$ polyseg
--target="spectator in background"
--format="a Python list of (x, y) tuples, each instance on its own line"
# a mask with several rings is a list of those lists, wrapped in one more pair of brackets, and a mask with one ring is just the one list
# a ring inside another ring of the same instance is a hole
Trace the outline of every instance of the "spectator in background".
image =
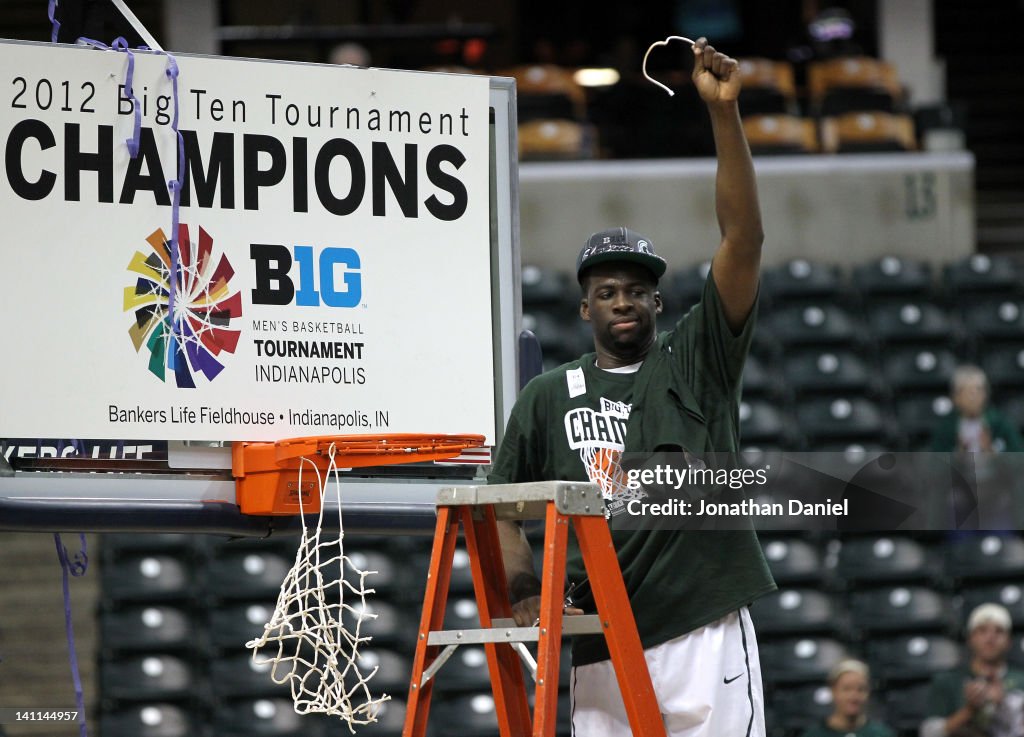
[(1021, 737), (1024, 733), (1024, 672), (1007, 664), (1012, 624), (1009, 612), (1001, 605), (986, 602), (971, 611), (967, 625), (967, 642), (970, 660), (967, 664), (935, 676), (930, 687), (927, 718), (921, 724), (919, 737)]
[(1024, 441), (1012, 421), (993, 407), (988, 405), (989, 389), (987, 378), (983, 370), (973, 365), (961, 365), (954, 372), (951, 384), (951, 396), (955, 410), (942, 420), (933, 433), (931, 450), (941, 452), (959, 452), (986, 453), (1024, 450)]
[(831, 671), (827, 680), (832, 692), (833, 713), (820, 724), (810, 727), (803, 733), (802, 737), (895, 737), (895, 731), (880, 722), (869, 721), (866, 713), (870, 694), (870, 676), (868, 666), (859, 660), (849, 659), (839, 662)]

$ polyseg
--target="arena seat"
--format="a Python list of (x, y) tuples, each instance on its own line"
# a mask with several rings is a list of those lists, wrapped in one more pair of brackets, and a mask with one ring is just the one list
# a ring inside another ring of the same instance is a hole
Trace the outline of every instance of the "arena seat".
[(533, 161), (567, 159), (589, 159), (595, 157), (598, 149), (597, 140), (597, 131), (592, 125), (571, 120), (553, 119), (538, 119), (518, 124), (518, 142), (520, 159), (526, 161)]
[(947, 570), (954, 579), (966, 581), (976, 579), (1013, 579), (1024, 576), (1024, 540), (1018, 534), (994, 534), (977, 532), (950, 541), (947, 545)]
[(980, 254), (973, 254), (947, 264), (942, 268), (942, 284), (947, 295), (951, 297), (968, 295), (983, 296), (1006, 295), (1020, 295), (1023, 290), (1021, 269), (1014, 260), (1007, 256)]
[(866, 335), (863, 326), (854, 314), (838, 305), (825, 300), (814, 304), (792, 305), (774, 309), (767, 313), (763, 319), (767, 330), (781, 343), (785, 350), (800, 346), (808, 346), (817, 347), (841, 345), (845, 347), (853, 347), (865, 343)]
[(928, 299), (935, 289), (933, 272), (930, 262), (894, 255), (887, 255), (867, 262), (854, 265), (852, 269), (852, 283), (860, 295), (867, 300), (879, 298), (897, 298), (910, 299), (915, 301)]
[(292, 566), (293, 560), (273, 551), (242, 550), (225, 550), (207, 563), (206, 570), (208, 591), (219, 599), (263, 599), (271, 601), (275, 600), (287, 573)]
[(101, 713), (100, 720), (100, 732), (106, 737), (191, 737), (196, 734), (197, 725), (193, 723), (186, 709), (178, 705), (156, 702), (140, 704)]
[(930, 447), (929, 440), (939, 422), (953, 411), (953, 404), (947, 393), (935, 393), (925, 395), (895, 398), (895, 411), (901, 430), (908, 438), (911, 450), (926, 449)]
[(773, 306), (793, 302), (803, 304), (813, 300), (831, 302), (839, 296), (845, 287), (839, 267), (833, 264), (828, 264), (803, 258), (795, 258), (773, 266), (762, 268), (761, 291), (762, 298)]
[(484, 647), (477, 645), (465, 645), (458, 648), (441, 670), (435, 683), (435, 689), (440, 692), (463, 692), (487, 689), (490, 683), (488, 666)]
[[(403, 731), (406, 708), (406, 701), (401, 698), (393, 698), (380, 704), (376, 711), (376, 722), (358, 727), (358, 737), (401, 737)], [(328, 727), (328, 732), (332, 728)]]
[(191, 600), (197, 592), (191, 566), (181, 558), (166, 554), (144, 553), (132, 553), (105, 562), (102, 568), (102, 584), (105, 595), (113, 600), (127, 602), (136, 601)]
[(99, 665), (100, 688), (104, 698), (116, 701), (177, 701), (186, 699), (191, 695), (197, 675), (192, 665), (185, 659), (167, 654), (154, 653), (101, 661)]
[[(412, 671), (412, 660), (411, 647), (409, 654), (392, 649), (377, 646), (372, 643), (360, 647), (356, 667), (364, 678), (376, 669), (376, 672), (369, 681), (372, 693), (406, 693), (409, 683), (409, 676)], [(409, 647), (410, 643), (407, 641), (404, 646)], [(355, 685), (354, 677), (351, 686)]]
[(442, 700), (432, 707), (432, 723), (439, 725), (436, 734), (440, 737), (493, 737), (498, 729), (494, 698), (488, 690), (475, 693), (469, 693)]
[(841, 660), (849, 656), (847, 648), (840, 640), (826, 637), (807, 637), (776, 640), (768, 640), (758, 644), (762, 669), (766, 681), (776, 685), (803, 683), (823, 683), (831, 669)]
[(523, 328), (533, 332), (539, 341), (544, 358), (554, 360), (559, 363), (576, 358), (580, 355), (580, 333), (571, 321), (575, 319), (563, 305), (551, 310), (536, 308), (523, 313)]
[(878, 396), (880, 389), (878, 379), (865, 360), (852, 351), (840, 348), (798, 350), (784, 360), (784, 372), (788, 386), (798, 397), (819, 393), (836, 393), (869, 395)]
[(137, 651), (176, 653), (180, 651), (194, 649), (197, 645), (195, 624), (192, 617), (186, 608), (164, 604), (152, 605), (137, 604), (125, 608), (104, 611), (101, 620), (101, 646), (104, 651), (124, 652)]
[(392, 645), (396, 647), (416, 641), (417, 624), (411, 621), (407, 611), (382, 597), (372, 595), (367, 598), (364, 606), (354, 601), (350, 604), (355, 612), (346, 608), (342, 617), (348, 631), (355, 633), (357, 612), (363, 615), (359, 627), (360, 636), (370, 636), (374, 644)]
[(740, 434), (745, 445), (753, 445), (767, 444), (775, 446), (780, 445), (792, 445), (796, 440), (792, 432), (793, 423), (788, 414), (778, 405), (763, 399), (741, 400), (738, 411), (740, 423)]
[(561, 305), (565, 304), (569, 295), (574, 295), (577, 290), (575, 283), (571, 283), (568, 274), (563, 271), (524, 263), (521, 270), (522, 290), (522, 304), (525, 309), (541, 305)]
[(822, 683), (812, 683), (803, 685), (779, 688), (772, 691), (770, 699), (775, 708), (775, 720), (786, 736), (799, 735), (806, 729), (823, 722), (833, 711), (833, 698), (830, 688)]
[(912, 118), (908, 115), (885, 112), (848, 112), (830, 117), (822, 118), (819, 127), (822, 151), (828, 153), (854, 153), (911, 151), (917, 148)]
[(937, 583), (940, 575), (940, 562), (932, 550), (923, 543), (908, 536), (894, 535), (873, 535), (861, 537), (850, 537), (840, 541), (836, 563), (836, 574), (847, 586), (899, 582)]
[(883, 696), (886, 709), (886, 720), (890, 727), (896, 730), (901, 734), (916, 734), (921, 722), (928, 715), (928, 704), (929, 682), (921, 682), (906, 686), (886, 688)]
[(962, 600), (962, 605), (960, 609), (960, 621), (965, 627), (967, 619), (975, 607), (987, 603), (997, 603), (1007, 608), (1011, 615), (1012, 621), (1016, 623), (1024, 622), (1024, 587), (1017, 581), (977, 584), (967, 580), (959, 590)]
[(995, 298), (972, 299), (963, 306), (965, 325), (971, 336), (986, 344), (1007, 341), (1019, 341), (1024, 333), (1024, 299), (1013, 297), (999, 297)]
[(881, 408), (876, 402), (860, 397), (814, 397), (800, 401), (796, 407), (796, 415), (800, 429), (812, 443), (860, 440), (875, 440), (888, 437), (889, 433), (886, 421)]
[(867, 306), (867, 320), (873, 337), (884, 346), (926, 343), (936, 347), (949, 347), (962, 342), (959, 327), (942, 307), (930, 302), (902, 299), (897, 301), (875, 302)]
[(676, 320), (683, 315), (700, 300), (711, 266), (710, 260), (706, 260), (683, 269), (671, 272), (667, 277), (661, 280), (661, 289), (665, 307), (665, 314)]
[(752, 154), (756, 156), (768, 155), (810, 154), (818, 152), (819, 148), (816, 125), (813, 120), (789, 114), (773, 113), (765, 114), (749, 115), (743, 118), (743, 126)]
[(246, 642), (263, 634), (265, 624), (271, 620), (274, 612), (275, 597), (267, 597), (260, 601), (222, 603), (210, 610), (207, 627), (210, 644), (215, 649), (231, 652), (243, 648)]
[(301, 715), (295, 712), (291, 698), (265, 697), (252, 699), (239, 699), (219, 704), (213, 713), (211, 721), (214, 733), (220, 737), (322, 737), (325, 733), (326, 722), (321, 715)]
[(791, 62), (758, 57), (745, 57), (738, 60), (743, 81), (743, 94), (739, 101), (741, 115), (745, 118), (752, 115), (769, 114), (795, 114), (798, 109), (794, 70)]
[(947, 349), (915, 348), (907, 348), (891, 351), (883, 359), (883, 373), (890, 386), (897, 392), (936, 393), (948, 390), (953, 373), (959, 362), (954, 353)]
[(946, 635), (930, 633), (922, 633), (887, 638), (871, 639), (866, 643), (869, 663), (874, 676), (885, 681), (888, 687), (897, 682), (918, 681), (929, 678), (936, 673), (957, 666), (960, 662), (962, 647), (960, 642)]
[(747, 357), (743, 367), (742, 382), (742, 396), (752, 398), (780, 398), (783, 393), (783, 387), (778, 374), (769, 370), (767, 361), (756, 354), (751, 353)]
[(787, 635), (809, 635), (826, 634), (838, 636), (841, 640), (847, 631), (844, 625), (845, 613), (828, 593), (808, 588), (787, 587), (758, 599), (750, 607), (750, 612), (757, 634), (766, 638)]
[(948, 596), (937, 590), (920, 586), (883, 586), (885, 587), (855, 590), (850, 593), (850, 604), (853, 617), (853, 626), (863, 633), (874, 636), (884, 632), (910, 631), (917, 632), (948, 632), (952, 625), (952, 607)]
[(271, 675), (272, 665), (254, 662), (251, 651), (236, 644), (235, 648), (209, 660), (210, 690), (214, 698), (223, 701), (242, 697), (247, 698), (271, 697), (286, 698), (290, 697), (289, 686), (275, 683)]
[(776, 583), (781, 586), (792, 585), (810, 585), (821, 584), (823, 579), (823, 562), (821, 552), (817, 545), (808, 541), (789, 537), (773, 537), (769, 534), (763, 532), (759, 537), (765, 557)]
[(895, 68), (892, 64), (869, 56), (848, 56), (809, 62), (807, 69), (807, 83), (810, 103), (815, 115), (833, 115), (861, 111), (878, 111), (893, 112), (901, 106), (903, 93)]
[(511, 67), (499, 72), (500, 76), (509, 76), (516, 79), (518, 119), (521, 123), (539, 119), (551, 119), (584, 120), (586, 113), (586, 102), (585, 91), (574, 79), (572, 70), (553, 64), (530, 64)]
[(1024, 389), (1024, 342), (990, 347), (984, 354), (981, 361), (981, 365), (985, 372), (991, 387), (995, 390), (1017, 390)]

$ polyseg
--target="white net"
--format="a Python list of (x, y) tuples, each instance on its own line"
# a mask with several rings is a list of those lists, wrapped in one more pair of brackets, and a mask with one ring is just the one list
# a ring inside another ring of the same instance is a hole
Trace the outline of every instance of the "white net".
[[(302, 534), (294, 565), (285, 577), (274, 612), (260, 637), (247, 643), (257, 664), (271, 665), (271, 677), (276, 683), (289, 685), (297, 714), (321, 713), (342, 718), (353, 733), (355, 726), (373, 723), (388, 695), (373, 697), (368, 684), (378, 667), (360, 667), (359, 649), (370, 641), (371, 637), (362, 633), (363, 622), (376, 617), (365, 598), (375, 590), (366, 586), (366, 578), (375, 572), (360, 570), (344, 552), (340, 497), (340, 483), (333, 444), (328, 451), (330, 462), (325, 474), (310, 458), (301, 458), (299, 469), (299, 486), (301, 490), (303, 469), (308, 466), (314, 470), (323, 499), (320, 512), (312, 529), (300, 507)], [(328, 485), (333, 489), (337, 498), (338, 535), (322, 535)]]

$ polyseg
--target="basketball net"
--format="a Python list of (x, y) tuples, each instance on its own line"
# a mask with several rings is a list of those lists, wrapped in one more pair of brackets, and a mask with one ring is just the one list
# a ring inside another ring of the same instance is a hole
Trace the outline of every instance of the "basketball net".
[(630, 488), (628, 475), (621, 467), (622, 450), (614, 448), (595, 445), (587, 445), (579, 449), (580, 456), (588, 475), (589, 480), (599, 486), (606, 504), (606, 517), (609, 513), (608, 504), (615, 502), (624, 503), (637, 498), (642, 498), (646, 495), (642, 488)]
[[(359, 668), (359, 649), (372, 638), (361, 633), (362, 622), (376, 617), (366, 604), (366, 596), (375, 592), (366, 586), (366, 577), (376, 572), (360, 570), (344, 552), (341, 512), (339, 470), (336, 464), (336, 448), (333, 442), (327, 451), (330, 461), (323, 476), (317, 464), (306, 456), (300, 459), (298, 484), (301, 490), (303, 468), (308, 464), (315, 472), (323, 501), (314, 527), (309, 526), (300, 504), (302, 535), (294, 563), (283, 582), (274, 612), (262, 635), (246, 644), (253, 652), (253, 663), (271, 666), (271, 676), (275, 683), (289, 685), (296, 713), (321, 713), (340, 717), (354, 734), (354, 726), (375, 722), (380, 707), (390, 696), (373, 697), (367, 683), (377, 671), (377, 666), (366, 672)], [(333, 488), (338, 506), (338, 535), (323, 536), (322, 530), (328, 484)]]

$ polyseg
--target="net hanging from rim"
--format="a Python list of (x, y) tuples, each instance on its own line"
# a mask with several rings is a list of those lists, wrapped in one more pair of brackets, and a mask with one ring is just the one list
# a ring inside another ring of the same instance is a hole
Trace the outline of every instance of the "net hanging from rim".
[[(263, 445), (274, 445), (279, 465), (296, 468), (299, 489), (303, 488), (302, 474), (314, 474), (322, 497), (331, 491), (337, 504), (337, 511), (319, 503), (319, 514), (307, 516), (300, 493), (297, 500), (302, 530), (294, 564), (285, 577), (273, 613), (261, 636), (245, 644), (253, 653), (253, 663), (271, 666), (271, 677), (275, 683), (289, 685), (297, 714), (321, 713), (342, 718), (354, 733), (354, 726), (373, 723), (390, 695), (373, 695), (368, 684), (378, 667), (360, 663), (360, 651), (372, 638), (363, 632), (366, 621), (376, 618), (366, 598), (375, 592), (366, 581), (375, 571), (363, 570), (345, 553), (342, 520), (340, 470), (344, 468), (452, 458), (467, 448), (483, 446), (483, 436), (375, 436), (308, 438)], [(324, 533), (324, 514), (338, 514), (338, 534)]]

